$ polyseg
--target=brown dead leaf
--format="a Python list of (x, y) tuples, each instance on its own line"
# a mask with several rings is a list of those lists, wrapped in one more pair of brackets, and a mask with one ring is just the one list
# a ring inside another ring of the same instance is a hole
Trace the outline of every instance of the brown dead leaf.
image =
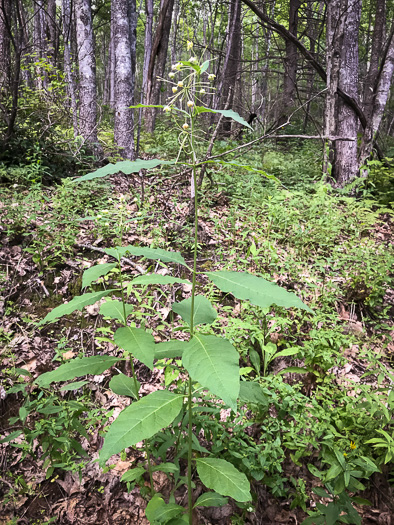
[(105, 301), (105, 297), (94, 304), (92, 305), (86, 306), (86, 311), (87, 311), (89, 315), (94, 316), (98, 315), (101, 306)]
[(76, 355), (74, 351), (70, 350), (62, 354), (63, 361), (64, 360), (68, 360), (72, 358)]
[(128, 470), (132, 467), (133, 463), (130, 461), (126, 461), (118, 460), (115, 465), (112, 469), (112, 471), (116, 472), (120, 475), (122, 475)]
[(31, 372), (35, 370), (37, 366), (37, 360), (35, 357), (24, 364), (19, 368), (21, 368), (28, 371), (29, 372)]

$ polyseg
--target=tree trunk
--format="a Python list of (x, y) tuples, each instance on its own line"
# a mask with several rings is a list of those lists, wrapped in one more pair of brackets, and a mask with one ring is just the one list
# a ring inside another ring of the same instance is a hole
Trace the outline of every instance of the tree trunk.
[(96, 68), (93, 39), (93, 33), (91, 7), (90, 0), (75, 0), (76, 26), (76, 31), (78, 50), (79, 78), (79, 125), (80, 133), (85, 141), (92, 146), (94, 150), (98, 151), (97, 126), (97, 100), (96, 77)]
[(72, 13), (71, 12), (70, 0), (62, 0), (62, 22), (63, 32), (64, 54), (64, 67), (66, 79), (68, 95), (69, 95), (73, 126), (74, 133), (74, 137), (78, 137), (78, 115), (76, 97), (76, 89), (75, 80), (73, 72), (70, 48), (71, 22)]
[(48, 52), (48, 59), (51, 65), (55, 66), (57, 62), (59, 46), (59, 41), (58, 28), (56, 18), (56, 0), (48, 0), (47, 6), (46, 19), (46, 35), (48, 42), (47, 46)]
[[(160, 13), (149, 64), (147, 79), (147, 95), (148, 103), (154, 105), (159, 104), (160, 98), (161, 82), (157, 80), (157, 77), (163, 77), (165, 69), (171, 27), (173, 6), (174, 6), (174, 0), (163, 0)], [(148, 133), (153, 133), (155, 127), (156, 109), (147, 109), (145, 116), (145, 126)]]
[(143, 94), (143, 98), (140, 99), (147, 103), (147, 84), (149, 65), (152, 49), (152, 43), (153, 21), (153, 0), (145, 0), (146, 23), (145, 30), (144, 54), (143, 75), (142, 86)]
[[(136, 7), (135, 0), (114, 0), (112, 3), (112, 15), (114, 26), (115, 73), (115, 111), (114, 132), (115, 142), (120, 149), (122, 157), (128, 159), (134, 159), (133, 116), (133, 110), (128, 107), (133, 104), (135, 65), (135, 17)], [(133, 50), (134, 56), (131, 55)]]
[(376, 87), (376, 81), (378, 77), (379, 64), (382, 54), (384, 40), (386, 11), (385, 6), (385, 0), (376, 0), (376, 7), (375, 22), (373, 32), (371, 50), (370, 63), (367, 75), (366, 75), (364, 87), (364, 95), (363, 106), (365, 115), (368, 121), (371, 118), (373, 110), (374, 98), (374, 94)]
[(18, 2), (14, 4), (7, 0), (1, 0), (1, 9), (2, 21), (6, 30), (6, 34), (11, 45), (13, 53), (13, 60), (9, 69), (10, 73), (9, 86), (10, 87), (9, 96), (11, 100), (10, 109), (6, 106), (4, 108), (4, 114), (7, 126), (4, 139), (5, 145), (10, 140), (13, 134), (18, 111), (19, 95), (21, 76), (22, 54), (26, 49), (24, 41), (25, 33), (25, 24), (23, 14), (23, 5)]
[[(337, 135), (338, 101), (337, 90), (338, 90), (341, 47), (343, 39), (343, 32), (344, 18), (340, 16), (341, 0), (331, 0), (327, 7), (326, 44), (326, 57), (327, 89), (325, 104), (325, 125), (324, 133), (326, 137), (332, 137)], [(324, 152), (323, 171), (327, 177), (333, 177), (334, 175), (332, 168), (335, 164), (335, 151), (334, 144), (328, 139)]]
[[(220, 81), (217, 90), (214, 103), (216, 109), (227, 101), (230, 109), (233, 105), (235, 85), (237, 78), (240, 56), (242, 42), (241, 41), (241, 0), (231, 0), (229, 5), (228, 28), (227, 34), (228, 34), (226, 54), (220, 77)], [(231, 133), (231, 119), (223, 119), (222, 131), (225, 135)]]
[[(285, 69), (283, 93), (283, 107), (282, 114), (279, 121), (279, 125), (284, 124), (287, 120), (289, 115), (293, 108), (295, 98), (296, 90), (297, 60), (297, 48), (294, 42), (286, 39), (286, 48)], [(298, 22), (298, 11), (301, 5), (301, 0), (290, 0), (289, 9), (289, 32), (297, 38)]]
[[(348, 95), (357, 101), (358, 99), (358, 69), (359, 63), (358, 40), (359, 28), (361, 13), (361, 0), (341, 0), (341, 14), (344, 18), (343, 38), (341, 43), (340, 56), (340, 61), (339, 88)], [(338, 135), (355, 139), (352, 141), (337, 141), (335, 144), (335, 157), (334, 176), (338, 186), (342, 187), (357, 177), (358, 173), (357, 144), (357, 132), (359, 124), (358, 116), (354, 110), (340, 98), (338, 101)]]
[[(264, 128), (266, 127), (265, 123), (266, 119), (267, 99), (268, 86), (269, 64), (269, 57), (271, 45), (272, 29), (268, 27), (263, 29), (265, 40), (265, 55), (262, 70), (261, 97), (261, 101), (260, 116), (261, 120), (264, 124)], [(272, 2), (270, 17), (273, 18), (275, 6), (276, 0)], [(258, 111), (255, 112), (258, 113)]]
[(174, 0), (173, 21), (172, 43), (171, 48), (171, 61), (174, 65), (177, 61), (177, 57), (176, 59), (177, 53), (177, 37), (178, 33), (179, 11), (179, 0)]
[(9, 0), (5, 0), (0, 3), (0, 91), (2, 95), (7, 93), (9, 87), (11, 82), (11, 57), (10, 42), (11, 16), (11, 8)]
[[(363, 166), (366, 160), (371, 155), (374, 140), (379, 129), (390, 92), (394, 69), (394, 33), (392, 30), (386, 50), (383, 57), (381, 69), (377, 78), (378, 81), (373, 93), (373, 106), (367, 126), (364, 133), (360, 152), (359, 165)], [(366, 170), (362, 170), (362, 175), (367, 176)]]
[[(45, 16), (43, 0), (36, 0), (34, 7), (34, 26), (33, 41), (35, 57), (35, 62), (39, 64), (41, 59), (45, 62), (47, 59), (47, 41), (45, 37)], [(46, 69), (39, 65), (36, 65), (36, 71), (35, 80), (37, 88), (40, 89), (47, 86), (47, 74)]]

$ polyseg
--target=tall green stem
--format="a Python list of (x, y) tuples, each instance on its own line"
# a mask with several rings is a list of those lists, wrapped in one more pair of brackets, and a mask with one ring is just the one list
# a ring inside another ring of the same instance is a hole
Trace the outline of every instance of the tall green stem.
[[(120, 256), (118, 260), (119, 270), (119, 279), (121, 290), (122, 303), (123, 307), (124, 325), (127, 326), (126, 304), (125, 299), (123, 284), (122, 272), (121, 267)], [(133, 362), (133, 357), (134, 356), (130, 355), (130, 362), (134, 384), (136, 395), (137, 397), (139, 388), (138, 387), (138, 382), (137, 380)]]
[[(194, 333), (194, 314), (195, 292), (196, 283), (197, 261), (198, 237), (198, 199), (196, 175), (196, 165), (197, 161), (194, 149), (194, 132), (195, 116), (192, 115), (191, 120), (191, 127), (190, 142), (192, 154), (192, 181), (194, 192), (194, 241), (193, 264), (192, 289), (191, 315), (190, 328), (190, 338), (192, 338)], [(188, 401), (188, 503), (189, 525), (193, 525), (193, 505), (192, 482), (192, 427), (193, 423), (192, 416), (192, 381), (189, 376)]]

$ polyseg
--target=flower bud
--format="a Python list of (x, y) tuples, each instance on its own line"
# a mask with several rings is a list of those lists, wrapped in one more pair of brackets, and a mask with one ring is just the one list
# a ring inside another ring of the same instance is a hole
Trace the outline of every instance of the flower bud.
[(192, 49), (193, 47), (193, 42), (189, 41), (187, 41), (187, 49), (188, 51)]
[(186, 123), (184, 123), (182, 127), (185, 131), (186, 130), (189, 128), (189, 125)]
[(169, 74), (169, 78), (171, 78), (171, 79), (175, 77), (175, 73), (171, 72)]
[(167, 113), (171, 112), (171, 107), (167, 105), (167, 106), (164, 107), (163, 110), (166, 114)]
[(179, 81), (177, 85), (178, 87), (183, 88), (183, 82), (181, 81)]
[(198, 62), (198, 61), (196, 57), (190, 57), (189, 62), (193, 64), (199, 63)]
[(187, 102), (187, 106), (190, 108), (192, 108), (194, 106), (194, 102), (190, 100)]
[(176, 93), (178, 91), (177, 87), (173, 87), (172, 90), (173, 93)]
[(214, 80), (216, 76), (213, 74), (209, 74), (208, 79), (209, 81), (213, 81)]
[(206, 90), (205, 89), (201, 89), (200, 92), (200, 94), (204, 95), (205, 93), (206, 95)]

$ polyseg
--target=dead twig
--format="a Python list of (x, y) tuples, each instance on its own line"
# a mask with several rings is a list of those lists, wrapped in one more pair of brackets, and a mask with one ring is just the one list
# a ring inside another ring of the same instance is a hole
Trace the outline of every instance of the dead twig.
[[(101, 248), (86, 244), (79, 243), (75, 243), (75, 246), (79, 248), (86, 249), (93, 251), (95, 251), (101, 253), (106, 254), (105, 250)], [(125, 257), (121, 257), (121, 261), (122, 261), (128, 264), (138, 271), (139, 273), (144, 274), (146, 273), (146, 270), (141, 266), (135, 263), (129, 259)]]

